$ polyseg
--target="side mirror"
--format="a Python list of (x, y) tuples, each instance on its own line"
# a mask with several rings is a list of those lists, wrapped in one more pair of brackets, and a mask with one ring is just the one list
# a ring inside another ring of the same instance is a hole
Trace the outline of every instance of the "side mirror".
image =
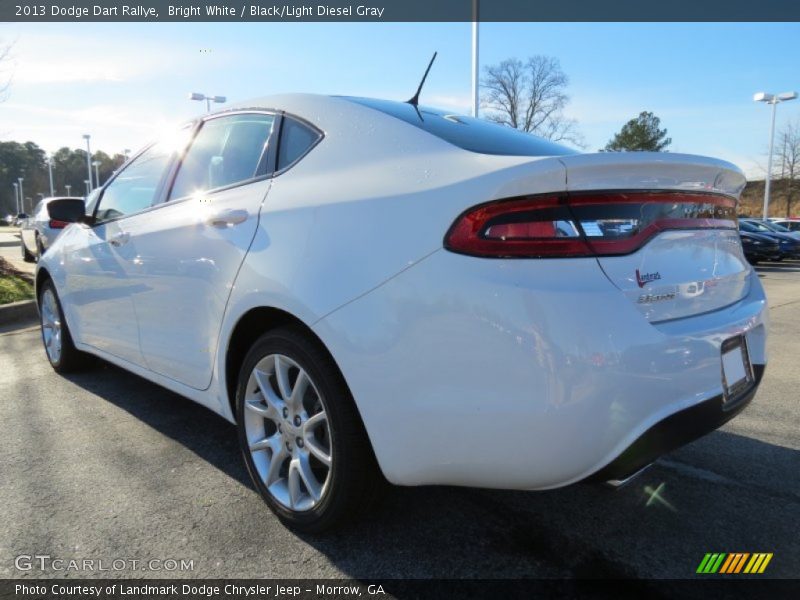
[(67, 198), (50, 201), (47, 205), (47, 211), (51, 220), (60, 221), (68, 223), (80, 222), (85, 219), (85, 205), (83, 200)]

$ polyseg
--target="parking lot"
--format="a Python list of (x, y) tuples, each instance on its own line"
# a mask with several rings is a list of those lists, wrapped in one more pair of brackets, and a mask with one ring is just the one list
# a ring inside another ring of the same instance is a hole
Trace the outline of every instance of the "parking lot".
[[(450, 488), (392, 488), (379, 508), (346, 531), (321, 537), (299, 536), (285, 529), (268, 510), (248, 481), (231, 425), (201, 407), (108, 364), (68, 378), (58, 377), (47, 364), (35, 327), (30, 324), (0, 333), (0, 465), (0, 577), (107, 575), (130, 577), (299, 577), (408, 578), (611, 577), (690, 578), (706, 552), (773, 552), (765, 577), (796, 577), (799, 569), (800, 471), (800, 261), (759, 265), (771, 308), (770, 363), (757, 398), (745, 412), (720, 430), (660, 460), (640, 478), (619, 491), (583, 484), (555, 491), (530, 493)], [(53, 569), (18, 571), (15, 556), (45, 554), (64, 559), (193, 559), (192, 570), (154, 573), (130, 568), (110, 573), (67, 573)]]

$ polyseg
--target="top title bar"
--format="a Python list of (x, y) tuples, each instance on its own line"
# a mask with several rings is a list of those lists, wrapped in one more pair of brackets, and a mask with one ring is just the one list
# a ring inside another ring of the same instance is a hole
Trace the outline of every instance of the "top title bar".
[(800, 21), (800, 2), (785, 0), (633, 0), (485, 0), (365, 0), (353, 2), (338, 0), (323, 0), (319, 2), (251, 1), (241, 0), (225, 1), (199, 0), (191, 2), (171, 2), (167, 0), (100, 1), (60, 0), (45, 2), (28, 2), (17, 0), (0, 0), (0, 21), (11, 22), (170, 22), (190, 21), (201, 22), (225, 21), (256, 22), (467, 22), (477, 20), (483, 22), (644, 22), (672, 21), (687, 22), (743, 22)]

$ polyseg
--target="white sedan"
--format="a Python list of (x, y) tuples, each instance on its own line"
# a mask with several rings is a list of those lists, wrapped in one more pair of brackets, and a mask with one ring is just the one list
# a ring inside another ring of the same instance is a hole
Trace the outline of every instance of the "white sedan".
[(82, 198), (58, 197), (48, 197), (41, 200), (35, 207), (31, 216), (26, 219), (21, 225), (20, 247), (23, 260), (27, 262), (33, 262), (42, 256), (56, 238), (69, 223), (50, 218), (47, 209), (47, 205), (54, 200), (67, 198), (83, 202)]
[(81, 202), (51, 202), (50, 217), (72, 222), (39, 263), (36, 279), (46, 353), (58, 373), (78, 367), (93, 354), (194, 400), (236, 424), (245, 461), (256, 488), (282, 521), (304, 531), (321, 531), (360, 513), (384, 479), (399, 485), (438, 484), (540, 490), (589, 479), (622, 482), (668, 451), (713, 430), (737, 414), (753, 398), (764, 369), (767, 308), (761, 283), (743, 255), (736, 224), (736, 203), (746, 181), (739, 169), (721, 160), (669, 153), (578, 153), (533, 136), (475, 119), (405, 103), (345, 97), (288, 95), (263, 98), (201, 119), (141, 151), (106, 184), (87, 215)]

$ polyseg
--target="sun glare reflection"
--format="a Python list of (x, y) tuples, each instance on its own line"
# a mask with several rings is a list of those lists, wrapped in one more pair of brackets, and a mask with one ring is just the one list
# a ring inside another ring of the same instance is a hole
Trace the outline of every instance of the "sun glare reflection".
[(662, 493), (665, 488), (665, 483), (661, 482), (655, 489), (648, 485), (644, 487), (644, 492), (648, 499), (645, 506), (649, 506), (658, 504), (665, 507), (674, 512), (678, 510), (663, 497)]

